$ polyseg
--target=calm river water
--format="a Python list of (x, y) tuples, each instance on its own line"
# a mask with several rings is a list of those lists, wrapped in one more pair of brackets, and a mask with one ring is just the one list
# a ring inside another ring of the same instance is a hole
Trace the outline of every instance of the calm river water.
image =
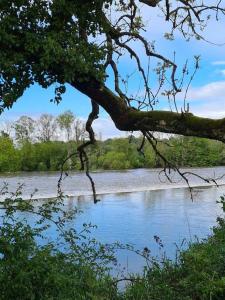
[[(93, 173), (98, 197), (101, 201), (96, 204), (93, 203), (89, 181), (84, 174), (77, 172), (71, 172), (63, 181), (62, 188), (65, 194), (70, 196), (65, 202), (65, 207), (69, 210), (76, 205), (84, 213), (74, 220), (74, 226), (79, 226), (84, 223), (91, 223), (99, 227), (91, 233), (101, 242), (108, 243), (117, 241), (131, 244), (140, 250), (147, 246), (155, 257), (165, 251), (168, 256), (172, 258), (175, 256), (177, 245), (179, 248), (185, 238), (187, 242), (195, 240), (195, 236), (201, 239), (210, 234), (210, 228), (216, 224), (216, 217), (221, 214), (221, 209), (216, 202), (225, 192), (225, 178), (219, 179), (220, 187), (210, 186), (202, 182), (198, 177), (189, 176), (190, 184), (194, 187), (194, 201), (191, 200), (190, 193), (184, 181), (172, 174), (173, 183), (169, 183), (164, 176), (159, 176), (160, 170), (140, 169), (124, 171), (98, 172)], [(15, 190), (17, 183), (24, 183), (23, 195), (25, 199), (37, 188), (36, 198), (44, 200), (56, 196), (59, 173), (23, 173), (23, 174), (0, 176), (0, 187), (7, 181), (10, 191)], [(127, 251), (120, 251), (118, 255), (120, 263), (129, 272), (135, 272), (140, 270), (144, 263), (140, 257)], [(222, 176), (225, 172), (225, 167), (205, 168), (187, 170), (203, 176), (214, 178)], [(160, 236), (164, 246), (160, 253), (158, 244), (154, 241), (154, 235)]]

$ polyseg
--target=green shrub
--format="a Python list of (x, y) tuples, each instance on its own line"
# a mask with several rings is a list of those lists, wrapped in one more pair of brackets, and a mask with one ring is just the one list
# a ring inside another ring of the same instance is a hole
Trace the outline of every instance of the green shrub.
[[(65, 300), (98, 299), (102, 300), (113, 299), (116, 294), (116, 289), (112, 282), (108, 274), (108, 263), (115, 261), (112, 252), (103, 245), (96, 242), (87, 236), (91, 226), (85, 224), (81, 235), (67, 226), (76, 211), (67, 213), (63, 210), (63, 198), (54, 199), (37, 206), (36, 201), (31, 199), (26, 201), (22, 201), (20, 188), (12, 197), (7, 191), (7, 187), (5, 187), (4, 194), (6, 199), (0, 206), (5, 212), (1, 216), (0, 239), (0, 300), (42, 300), (52, 299)], [(58, 239), (50, 241), (46, 231), (50, 226), (55, 226), (58, 234)], [(36, 221), (32, 226), (28, 224), (26, 218), (19, 217), (18, 212), (25, 214), (31, 213), (35, 217)]]
[[(148, 266), (145, 267), (143, 274), (126, 276), (125, 280), (131, 283), (122, 291), (118, 292), (116, 282), (123, 280), (110, 277), (108, 264), (114, 262), (114, 246), (102, 245), (88, 235), (92, 225), (85, 224), (81, 234), (68, 226), (71, 220), (78, 211), (71, 211), (67, 214), (63, 209), (63, 197), (37, 204), (35, 199), (23, 201), (21, 197), (21, 186), (14, 195), (7, 192), (7, 186), (0, 191), (5, 197), (5, 201), (0, 202), (0, 207), (5, 213), (1, 214), (0, 241), (0, 300), (14, 300), (47, 299), (70, 300), (74, 299), (81, 300), (170, 300), (225, 300), (225, 218), (218, 218), (218, 226), (213, 229), (213, 234), (206, 240), (191, 244), (188, 250), (180, 252), (179, 258), (175, 261), (168, 260), (158, 261), (150, 256), (147, 251), (144, 255), (148, 261)], [(58, 236), (56, 240), (50, 240), (47, 231), (50, 226), (55, 226)], [(21, 217), (26, 213), (32, 213), (36, 220), (33, 225), (27, 223), (26, 218)], [(221, 197), (220, 203), (225, 211), (225, 198)], [(128, 251), (133, 249), (129, 246), (124, 246)], [(19, 217), (18, 212), (24, 213)]]
[(21, 168), (21, 158), (18, 150), (14, 147), (12, 139), (7, 136), (0, 136), (0, 172), (15, 172), (20, 170)]
[[(151, 268), (146, 268), (143, 276), (135, 277), (131, 285), (129, 285), (124, 295), (124, 299), (157, 300), (159, 299), (164, 300), (221, 300), (225, 299), (225, 219), (219, 217), (218, 222), (218, 226), (213, 229), (213, 235), (207, 239), (201, 242), (197, 242), (190, 245), (189, 249), (180, 253), (179, 260), (175, 262), (171, 262), (170, 260), (165, 260), (162, 264), (158, 262), (154, 262), (151, 266)], [(221, 201), (222, 205), (225, 207), (224, 199), (222, 196)]]

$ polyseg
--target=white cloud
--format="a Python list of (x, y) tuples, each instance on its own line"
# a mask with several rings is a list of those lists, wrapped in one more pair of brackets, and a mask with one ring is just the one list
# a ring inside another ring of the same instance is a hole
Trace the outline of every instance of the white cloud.
[(93, 124), (93, 128), (99, 138), (100, 135), (103, 140), (104, 140), (108, 138), (123, 137), (127, 136), (127, 133), (121, 131), (116, 128), (113, 122), (110, 118), (98, 118)]
[(225, 98), (225, 81), (217, 81), (201, 86), (197, 88), (191, 88), (188, 93), (188, 98), (194, 100), (203, 100), (207, 102), (210, 100), (210, 99), (219, 102), (217, 101), (224, 100)]
[(217, 65), (217, 66), (221, 65), (225, 65), (225, 61), (221, 60), (222, 61), (216, 61), (212, 62), (212, 65)]
[(202, 116), (214, 118), (221, 118), (225, 117), (225, 81), (215, 81), (197, 88), (191, 88), (189, 91), (188, 95), (188, 99), (190, 103), (191, 111), (197, 115)]

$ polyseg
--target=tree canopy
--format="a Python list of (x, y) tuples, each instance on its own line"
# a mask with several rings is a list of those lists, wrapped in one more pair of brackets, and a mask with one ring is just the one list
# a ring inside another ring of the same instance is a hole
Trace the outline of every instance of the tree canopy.
[[(225, 141), (225, 119), (216, 120), (194, 116), (189, 110), (185, 97), (183, 107), (178, 109), (176, 105), (176, 97), (181, 91), (183, 87), (183, 78), (187, 73), (187, 65), (178, 75), (176, 62), (164, 56), (156, 50), (154, 43), (146, 38), (146, 34), (142, 35), (145, 29), (142, 19), (141, 5), (149, 14), (157, 14), (159, 10), (164, 16), (163, 22), (167, 24), (170, 31), (165, 33), (166, 39), (173, 39), (175, 31), (179, 31), (185, 39), (195, 38), (199, 40), (204, 38), (202, 31), (211, 17), (219, 21), (225, 15), (225, 8), (224, 1), (173, 0), (105, 0), (88, 1), (54, 0), (24, 0), (10, 1), (2, 0), (0, 4), (0, 99), (1, 110), (12, 107), (13, 103), (22, 95), (27, 88), (36, 83), (46, 88), (53, 84), (58, 84), (53, 101), (59, 103), (66, 88), (64, 84), (69, 84), (90, 98), (93, 110), (89, 117), (87, 128), (92, 139), (93, 135), (91, 124), (98, 115), (98, 106), (103, 107), (111, 117), (118, 129), (129, 131), (140, 131), (144, 134), (154, 131), (211, 138), (221, 141)], [(119, 65), (121, 58), (127, 54), (134, 61), (142, 79), (144, 93), (139, 97), (131, 96), (126, 88), (126, 82), (121, 78)], [(175, 102), (174, 111), (161, 111), (155, 110), (155, 104), (163, 95)], [(158, 80), (158, 88), (150, 86), (149, 72), (154, 72)], [(156, 68), (152, 69), (146, 66), (146, 57), (155, 61)], [(112, 77), (114, 81), (114, 87), (110, 89), (106, 81)], [(142, 46), (143, 55), (135, 49), (137, 44)], [(198, 69), (198, 56), (194, 70)]]

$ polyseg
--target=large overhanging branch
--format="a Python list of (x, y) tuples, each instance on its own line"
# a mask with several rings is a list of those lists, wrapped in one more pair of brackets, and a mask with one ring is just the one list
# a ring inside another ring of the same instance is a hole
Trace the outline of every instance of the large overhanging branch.
[(160, 0), (139, 0), (140, 2), (152, 7), (154, 7), (158, 4)]
[[(137, 5), (141, 2), (153, 7), (158, 5), (163, 10), (167, 21), (172, 22), (172, 31), (178, 29), (185, 34), (184, 25), (199, 37), (195, 26), (202, 28), (202, 21), (208, 20), (206, 13), (215, 13), (217, 18), (221, 15), (225, 15), (225, 10), (220, 0), (215, 0), (213, 5), (207, 6), (204, 1), (166, 0), (130, 0), (128, 1), (117, 1), (118, 6), (109, 5), (109, 1), (85, 1), (79, 10), (75, 2), (71, 2), (72, 11), (66, 11), (65, 19), (60, 15), (64, 13), (64, 8), (56, 5), (57, 1), (51, 1), (50, 8), (35, 6), (36, 1), (32, 1), (31, 5), (24, 8), (23, 14), (21, 12), (19, 3), (15, 8), (14, 2), (10, 1), (11, 5), (4, 4), (1, 16), (1, 24), (4, 29), (1, 34), (2, 42), (1, 62), (0, 102), (2, 109), (11, 107), (18, 97), (22, 95), (26, 88), (37, 82), (45, 88), (56, 82), (63, 85), (68, 82), (92, 99), (106, 110), (112, 118), (115, 124), (120, 130), (147, 131), (156, 131), (209, 138), (224, 141), (225, 132), (224, 119), (218, 120), (213, 120), (197, 117), (189, 114), (186, 104), (186, 91), (183, 109), (185, 113), (174, 112), (154, 111), (155, 96), (150, 88), (150, 84), (155, 82), (149, 78), (149, 71), (145, 58), (150, 62), (150, 58), (161, 65), (151, 72), (161, 76), (157, 91), (157, 99), (160, 95), (159, 90), (163, 96), (174, 96), (181, 90), (183, 80), (179, 81), (176, 73), (177, 67), (174, 54), (173, 59), (165, 57), (156, 51), (154, 43), (150, 43), (141, 35), (144, 28), (142, 24)], [(143, 102), (139, 101), (137, 96), (131, 95), (119, 86), (123, 79), (119, 73), (119, 58), (124, 54), (131, 58), (139, 72), (146, 97)], [(111, 67), (113, 72), (115, 93), (94, 79), (85, 79), (89, 75), (103, 81), (107, 73), (107, 66)], [(140, 55), (133, 45), (134, 42), (140, 44), (144, 50), (144, 54)], [(43, 24), (36, 15), (32, 13), (34, 8), (43, 18)], [(140, 111), (130, 106), (132, 105), (141, 108), (147, 108), (153, 111)], [(111, 16), (111, 9), (115, 9), (115, 21)], [(12, 17), (12, 21), (8, 21), (8, 15)], [(186, 74), (186, 65), (182, 72)], [(31, 29), (30, 24), (37, 24)], [(139, 102), (147, 106), (139, 106)], [(18, 10), (18, 16), (13, 12)], [(92, 42), (95, 36), (97, 41)], [(98, 43), (99, 33), (101, 37)], [(18, 41), (15, 46), (14, 40)], [(134, 98), (136, 102), (132, 102)]]
[(128, 106), (124, 100), (112, 92), (109, 88), (93, 79), (90, 79), (86, 82), (73, 81), (71, 85), (92, 99), (107, 111), (118, 129), (124, 131), (154, 131), (166, 133), (177, 134), (188, 136), (193, 136), (207, 138), (225, 142), (225, 118), (217, 120), (195, 116), (190, 113), (179, 113), (167, 111), (140, 111)]

